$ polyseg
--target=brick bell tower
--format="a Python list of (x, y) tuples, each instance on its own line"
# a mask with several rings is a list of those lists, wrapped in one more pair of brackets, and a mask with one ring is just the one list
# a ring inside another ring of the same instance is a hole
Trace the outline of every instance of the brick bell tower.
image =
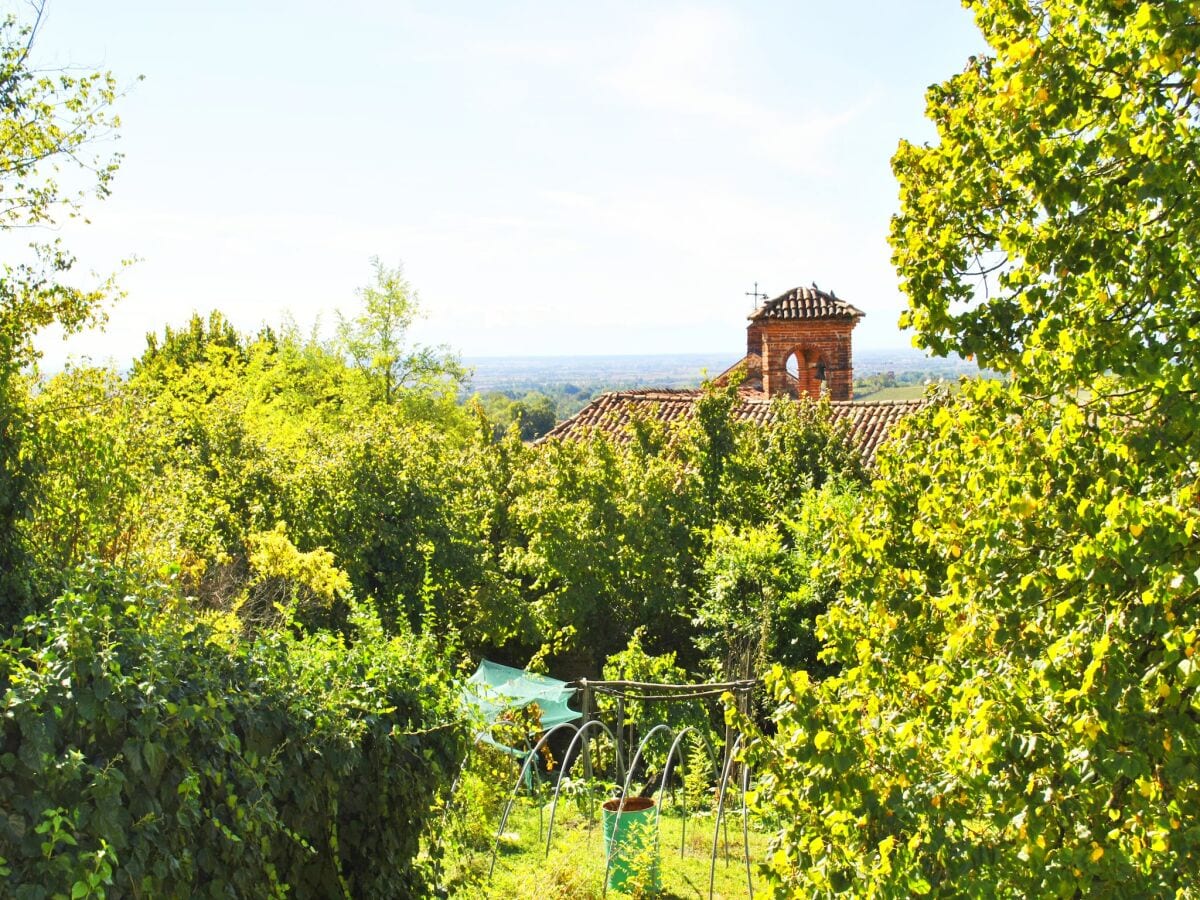
[(812, 287), (799, 287), (763, 303), (749, 318), (747, 333), (747, 362), (758, 356), (756, 367), (761, 375), (761, 391), (772, 396), (782, 394), (795, 397), (804, 394), (817, 398), (825, 386), (832, 400), (851, 400), (853, 392), (851, 332), (865, 314), (833, 293), (819, 290), (814, 283)]

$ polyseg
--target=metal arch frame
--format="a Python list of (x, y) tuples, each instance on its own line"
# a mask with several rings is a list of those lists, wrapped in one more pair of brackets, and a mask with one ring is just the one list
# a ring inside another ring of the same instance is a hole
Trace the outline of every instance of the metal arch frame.
[[(694, 732), (699, 736), (708, 754), (710, 763), (715, 774), (720, 778), (720, 766), (717, 760), (716, 752), (709, 737), (694, 726), (685, 726), (678, 735), (668, 754), (666, 765), (664, 769), (663, 783), (665, 784), (670, 773), (671, 755), (688, 732)], [(686, 791), (685, 791), (682, 798), (683, 817), (681, 824), (680, 854), (682, 859), (686, 844), (686, 829), (688, 809)], [(682, 760), (682, 752), (679, 759)]]
[[(591, 720), (580, 727), (564, 755), (564, 761), (559, 774), (551, 804), (547, 833), (545, 853), (548, 857), (552, 846), (553, 829), (563, 779), (578, 760), (578, 756), (572, 759), (571, 754), (575, 747), (585, 736), (585, 732), (589, 727), (596, 726), (604, 731), (611, 740), (615, 740), (612, 730), (600, 720)], [(715, 774), (720, 778), (721, 768), (717, 761), (715, 749), (707, 736), (694, 726), (687, 726), (676, 734), (667, 755), (663, 776), (663, 782), (668, 781), (673, 765), (682, 762), (681, 744), (689, 732), (699, 736), (706, 751)], [(681, 830), (680, 852), (682, 857), (686, 844), (686, 819), (688, 811), (686, 794), (681, 801), (684, 817)], [(656, 826), (661, 820), (663, 803), (659, 802), (656, 817)], [(616, 761), (614, 756), (614, 777), (618, 774)], [(640, 752), (635, 758), (635, 764), (641, 757)], [(628, 792), (625, 786), (623, 793)]]
[[(597, 726), (604, 731), (615, 744), (616, 739), (611, 729), (604, 723), (596, 718), (581, 725), (564, 754), (563, 764), (560, 769), (551, 804), (548, 825), (545, 854), (548, 858), (551, 849), (553, 830), (558, 802), (563, 780), (570, 768), (577, 760), (571, 758), (571, 752), (584, 736), (587, 729), (593, 726)], [(614, 781), (619, 772), (618, 768), (619, 760), (614, 752)]]
[[(727, 787), (733, 763), (743, 742), (743, 735), (739, 734), (730, 747), (723, 768), (718, 795), (718, 806), (715, 824), (710, 867), (709, 900), (714, 897), (717, 847), (719, 841), (721, 824), (724, 816), (724, 804)], [(745, 798), (749, 780), (749, 766), (743, 765), (741, 783), (742, 795), (742, 816), (744, 851), (748, 896), (753, 897), (752, 875), (750, 865), (748, 841), (748, 810)]]
[[(563, 778), (576, 760), (570, 760), (570, 752), (584, 736), (587, 729), (595, 724), (615, 742), (614, 776), (621, 770), (620, 743), (609, 727), (596, 718), (577, 726), (569, 722), (559, 723), (545, 732), (526, 756), (503, 812), (494, 842), (488, 877), (489, 883), (493, 877), (502, 835), (522, 784), (530, 767), (551, 736), (567, 728), (575, 733), (565, 753), (552, 801), (545, 851), (548, 856), (552, 842), (554, 819)], [(725, 760), (719, 774), (718, 803), (710, 863), (709, 899), (714, 897), (716, 860), (721, 826), (725, 817), (725, 800), (734, 761), (744, 742), (744, 735), (738, 734), (732, 744), (728, 746)], [(686, 726), (677, 735), (664, 722), (652, 728), (640, 742), (625, 774), (620, 797), (625, 798), (638, 763), (648, 742), (660, 731), (665, 731), (673, 737), (664, 768), (663, 783), (669, 776), (673, 759), (677, 758), (682, 741), (689, 731), (699, 732), (692, 726)], [(750, 774), (749, 766), (743, 762), (741, 775), (743, 851), (746, 872), (748, 896), (753, 896), (753, 883), (749, 849), (748, 826), (748, 807), (745, 800)], [(708, 694), (669, 694), (636, 698), (648, 702), (690, 699), (698, 699)], [(720, 686), (738, 694), (750, 688), (752, 681)], [(602, 897), (606, 895), (612, 859), (607, 853)], [(701, 735), (716, 770), (716, 751), (707, 736)], [(657, 805), (655, 821), (657, 833), (660, 824), (663, 803)], [(681, 832), (681, 854), (685, 851), (686, 831)], [(686, 824), (687, 808), (686, 795), (683, 800), (684, 820)], [(619, 824), (622, 809), (618, 808), (614, 828)], [(667, 686), (679, 690), (682, 686)], [(623, 698), (618, 694), (618, 706)]]
[(493, 852), (488, 874), (489, 882), (493, 874), (499, 850), (500, 838), (506, 825), (518, 792), (527, 772), (541, 749), (552, 735), (564, 729), (570, 729), (578, 735), (580, 729), (570, 722), (562, 722), (547, 730), (537, 742), (527, 756), (520, 770), (501, 819), (494, 843)]

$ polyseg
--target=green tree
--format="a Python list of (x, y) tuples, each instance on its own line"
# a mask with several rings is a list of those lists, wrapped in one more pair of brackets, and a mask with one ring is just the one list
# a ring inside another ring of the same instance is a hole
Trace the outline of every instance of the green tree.
[(379, 401), (391, 404), (405, 387), (440, 387), (447, 390), (456, 389), (464, 374), (456, 358), (445, 349), (408, 344), (408, 333), (419, 314), (418, 296), (403, 275), (402, 267), (388, 268), (376, 257), (371, 260), (374, 276), (373, 283), (358, 292), (362, 305), (359, 315), (350, 318), (338, 313), (337, 346), (370, 381)]
[(1121, 403), (1095, 401), (1086, 418), (1072, 402), (1030, 398), (998, 382), (980, 382), (911, 422), (880, 459), (880, 478), (859, 508), (834, 516), (819, 574), (841, 586), (819, 630), (838, 674), (819, 682), (780, 671), (768, 680), (778, 705), (775, 737), (761, 739), (750, 754), (763, 772), (762, 802), (790, 812), (771, 871), (782, 892), (887, 896), (931, 891), (966, 896), (1172, 896), (1195, 891), (1200, 835), (1190, 812), (1200, 800), (1197, 705), (1200, 566), (1195, 478), (1143, 440), (1152, 427), (1132, 424)]
[(859, 488), (840, 481), (792, 499), (781, 515), (765, 519), (764, 525), (736, 525), (718, 521), (708, 532), (708, 550), (703, 562), (703, 585), (695, 610), (693, 642), (707, 655), (706, 663), (721, 680), (759, 677), (774, 663), (825, 675), (830, 669), (818, 659), (819, 643), (815, 635), (815, 621), (835, 596), (836, 581), (829, 577), (814, 577), (813, 570), (825, 556), (838, 550), (828, 542), (830, 519), (843, 517), (858, 508)]
[[(829, 481), (845, 482), (846, 487), (865, 484), (866, 479), (861, 453), (849, 440), (847, 422), (832, 422), (829, 400), (777, 398), (773, 403), (770, 427), (755, 427), (743, 422), (735, 426), (734, 447), (723, 462), (716, 498), (716, 517), (732, 523), (761, 525), (787, 519), (800, 513), (807, 503), (810, 492), (821, 488)], [(704, 438), (698, 446), (713, 447)]]
[(150, 530), (146, 528), (146, 482), (152, 478), (159, 440), (150, 430), (150, 419), (139, 413), (133, 398), (115, 373), (106, 369), (70, 368), (41, 385), (27, 404), (32, 426), (25, 450), (32, 457), (38, 474), (31, 487), (28, 517), (21, 522), (21, 534), (30, 557), (31, 575), (39, 596), (51, 596), (65, 588), (73, 570), (92, 559), (129, 567), (135, 555), (145, 551)]
[(778, 895), (1196, 896), (1200, 835), (1194, 819), (1200, 796), (1197, 638), (1200, 633), (1200, 506), (1196, 500), (1200, 444), (1194, 389), (1200, 297), (1196, 272), (1200, 28), (1194, 2), (976, 0), (970, 4), (992, 51), (928, 94), (940, 141), (929, 148), (902, 145), (894, 161), (903, 199), (891, 236), (918, 343), (938, 351), (961, 351), (1013, 375), (1012, 382), (975, 382), (909, 421), (879, 458), (879, 476), (857, 510), (830, 518), (830, 555), (817, 567), (841, 588), (819, 628), (838, 673), (822, 681), (778, 671), (769, 681), (778, 705), (775, 734), (754, 741), (750, 754), (762, 773), (761, 801), (789, 812), (768, 867)]
[(901, 187), (901, 211), (891, 226), (894, 260), (911, 307), (902, 320), (916, 329), (916, 343), (940, 353), (974, 354), (983, 367), (1016, 373), (1029, 385), (1073, 388), (1099, 374), (1115, 373), (1126, 388), (1143, 387), (1192, 394), (1200, 364), (1200, 218), (1200, 18), (1193, 0), (1040, 0), (973, 0), (968, 5), (993, 52), (973, 57), (962, 73), (929, 89), (927, 110), (939, 136), (931, 147), (903, 143), (892, 162)]
[(522, 439), (529, 441), (541, 437), (552, 429), (557, 422), (556, 405), (552, 397), (537, 392), (530, 392), (510, 405), (509, 414), (511, 421), (517, 425)]
[(655, 649), (689, 649), (685, 627), (703, 545), (698, 526), (702, 523), (699, 484), (667, 448), (665, 435), (647, 423), (639, 423), (632, 440), (625, 444), (599, 434), (587, 441), (554, 441), (536, 446), (528, 464), (515, 473), (511, 515), (518, 534), (504, 561), (511, 572), (522, 580), (548, 646), (556, 651), (575, 650), (585, 653), (584, 664), (594, 673), (608, 655), (623, 648), (637, 625), (651, 623)]
[[(785, 523), (804, 514), (807, 498), (830, 477), (840, 477), (850, 485), (862, 479), (861, 461), (821, 404), (780, 403), (777, 422), (765, 428), (737, 420), (732, 413), (737, 390), (721, 388), (708, 391), (698, 404), (696, 417), (669, 425), (634, 419), (622, 434), (597, 433), (582, 441), (548, 441), (532, 447), (527, 465), (513, 474), (513, 540), (503, 562), (519, 578), (546, 636), (560, 646), (592, 654), (594, 664), (621, 648), (639, 625), (646, 625), (646, 643), (656, 652), (676, 651), (680, 664), (693, 669), (710, 653), (722, 667), (731, 644), (751, 646), (750, 657), (767, 647), (799, 647), (816, 609), (807, 600), (791, 602), (800, 586), (763, 559), (794, 549), (796, 535)], [(742, 537), (753, 543), (753, 553), (731, 552)], [(694, 629), (698, 602), (705, 609), (701, 631)], [(706, 574), (704, 569), (709, 556), (725, 558)], [(775, 623), (785, 625), (787, 636), (776, 642)], [(762, 635), (764, 627), (770, 632), (761, 644), (742, 632)], [(747, 585), (756, 598), (751, 609), (744, 603)], [(804, 657), (787, 649), (783, 659)]]
[(533, 441), (549, 432), (558, 420), (557, 409), (558, 405), (553, 397), (539, 391), (528, 391), (518, 398), (514, 398), (513, 394), (496, 391), (483, 395), (476, 395), (472, 400), (477, 401), (492, 423), (496, 440), (515, 424), (522, 441)]
[[(106, 197), (120, 158), (102, 143), (120, 123), (110, 109), (116, 97), (116, 83), (110, 73), (39, 72), (29, 62), (42, 14), (42, 3), (33, 4), (33, 21), (24, 23), (9, 15), (0, 22), (0, 229), (47, 227), (79, 216), (87, 196)], [(33, 361), (32, 337), (38, 329), (56, 322), (69, 332), (94, 321), (111, 283), (88, 289), (68, 286), (62, 281), (75, 262), (60, 242), (32, 243), (28, 260), (6, 262), (0, 275), (0, 622), (10, 622), (30, 600), (26, 561), (16, 524), (27, 517), (31, 474), (29, 456), (22, 450), (28, 430), (21, 370)], [(84, 187), (73, 191), (61, 175), (82, 175)]]
[(224, 357), (226, 361), (244, 364), (249, 356), (247, 342), (228, 319), (217, 309), (209, 313), (207, 320), (198, 313), (193, 313), (186, 327), (178, 329), (166, 326), (161, 337), (155, 333), (146, 334), (146, 351), (133, 363), (132, 373), (164, 384), (173, 381), (193, 367), (209, 363), (216, 357)]
[(750, 528), (739, 532), (719, 523), (710, 534), (710, 551), (705, 563), (705, 573), (708, 577), (708, 589), (698, 608), (696, 622), (701, 629), (701, 645), (703, 649), (716, 652), (719, 665), (718, 675), (728, 680), (754, 678), (759, 671), (772, 635), (772, 621), (781, 602), (780, 589), (786, 560), (780, 534), (772, 527)]

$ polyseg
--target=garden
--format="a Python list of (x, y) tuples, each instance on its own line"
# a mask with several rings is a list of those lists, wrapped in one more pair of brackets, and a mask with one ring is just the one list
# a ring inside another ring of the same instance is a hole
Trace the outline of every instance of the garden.
[[(501, 435), (481, 404), (459, 401), (462, 370), (451, 353), (410, 343), (417, 298), (400, 268), (378, 261), (333, 335), (305, 333), (288, 320), (245, 333), (218, 311), (151, 333), (136, 360), (40, 371), (33, 336), (51, 324), (69, 331), (97, 323), (113, 284), (89, 282), (55, 238), (12, 253), (0, 284), (0, 892), (21, 900), (116, 897), (745, 896), (1200, 897), (1200, 381), (1200, 25), (1193, 2), (971, 0), (986, 51), (926, 95), (936, 142), (901, 144), (892, 162), (901, 192), (890, 241), (916, 345), (973, 359), (1002, 376), (931, 393), (867, 462), (822, 400), (779, 398), (768, 428), (736, 418), (739, 384), (706, 385), (688, 416), (670, 423), (639, 419), (576, 440), (522, 441), (518, 422)], [(37, 23), (0, 23), (0, 228), (11, 233), (69, 220), (106, 195), (121, 159), (107, 142), (119, 93), (108, 72), (34, 72), (27, 62)], [(518, 674), (488, 678), (485, 659)]]
[[(449, 863), (448, 883), (467, 896), (703, 896), (751, 896), (754, 862), (765, 846), (765, 822), (746, 802), (751, 772), (736, 762), (741, 737), (709, 728), (715, 703), (726, 697), (747, 701), (755, 687), (754, 681), (720, 685), (668, 685), (621, 681), (582, 682), (576, 686), (484, 661), (467, 686), (466, 696), (490, 713), (464, 763), (444, 816), (458, 853)], [(567, 706), (568, 698), (581, 697), (582, 714)], [(656, 714), (677, 724), (647, 724)], [(615, 714), (616, 730), (605, 724), (605, 714)], [(641, 722), (624, 714), (630, 705)]]

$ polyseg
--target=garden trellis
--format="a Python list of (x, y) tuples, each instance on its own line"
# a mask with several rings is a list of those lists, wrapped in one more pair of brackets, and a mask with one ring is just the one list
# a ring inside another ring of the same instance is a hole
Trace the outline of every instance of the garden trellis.
[[(744, 797), (749, 783), (749, 769), (735, 760), (742, 745), (742, 737), (726, 728), (723, 751), (719, 756), (703, 734), (690, 725), (676, 731), (664, 723), (652, 725), (634, 748), (632, 731), (626, 746), (624, 722), (627, 702), (653, 704), (716, 699), (731, 693), (739, 709), (745, 711), (758, 681), (750, 680), (696, 684), (665, 684), (631, 681), (595, 681), (584, 679), (567, 683), (487, 663), (497, 677), (511, 672), (514, 688), (509, 694), (514, 705), (526, 689), (521, 687), (524, 677), (532, 678), (531, 687), (541, 685), (552, 705), (543, 708), (541, 699), (531, 696), (524, 702), (537, 702), (541, 708), (543, 733), (528, 751), (506, 750), (523, 760), (497, 828), (488, 877), (494, 874), (501, 838), (522, 786), (528, 787), (538, 754), (555, 735), (571, 734), (556, 777), (545, 838), (546, 854), (550, 853), (560, 793), (572, 768), (582, 759), (585, 779), (593, 778), (590, 744), (597, 731), (607, 734), (614, 746), (613, 779), (621, 799), (628, 798), (633, 780), (652, 740), (662, 739), (670, 744), (659, 784), (668, 785), (673, 767), (680, 761), (684, 741), (691, 733), (705, 743), (717, 782), (717, 804), (710, 861), (709, 893), (712, 897), (722, 825), (726, 828), (726, 854), (728, 862), (728, 835), (725, 815), (727, 790), (731, 781), (740, 788), (743, 844), (748, 894), (753, 894), (749, 856), (748, 813)], [(612, 697), (616, 704), (616, 728), (611, 728), (598, 716), (597, 696)], [(571, 710), (565, 703), (578, 690), (582, 712)], [(490, 683), (482, 664), (472, 681)], [(681, 834), (681, 854), (686, 832), (687, 804), (683, 799), (684, 830)], [(605, 891), (613, 859), (606, 859)], [(656, 833), (663, 803), (659, 802), (655, 816)], [(502, 686), (491, 688), (497, 698), (507, 690)], [(621, 812), (618, 808), (613, 828), (618, 829)], [(500, 746), (485, 733), (481, 740)], [(494, 723), (499, 719), (499, 712), (488, 721)]]

